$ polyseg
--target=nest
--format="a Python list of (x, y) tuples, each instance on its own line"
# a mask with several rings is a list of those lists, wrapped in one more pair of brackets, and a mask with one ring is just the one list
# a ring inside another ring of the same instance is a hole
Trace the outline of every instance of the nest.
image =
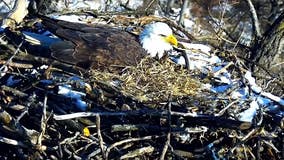
[(200, 82), (198, 79), (194, 79), (190, 74), (189, 71), (178, 65), (170, 61), (164, 61), (160, 62), (153, 59), (149, 57), (146, 57), (140, 62), (138, 66), (132, 66), (127, 68), (124, 73), (120, 75), (112, 73), (108, 73), (95, 70), (92, 71), (91, 75), (93, 80), (98, 81), (106, 82), (118, 88), (124, 95), (130, 96), (134, 98), (140, 102), (148, 103), (153, 102), (162, 102), (167, 101), (170, 94), (174, 100), (175, 99), (186, 96), (193, 96), (200, 91)]
[[(259, 106), (251, 120), (245, 121), (239, 118), (256, 107), (256, 100), (261, 97), (261, 93), (254, 94), (252, 89), (246, 99), (242, 98), (234, 99), (230, 94), (245, 87), (253, 88), (246, 78), (240, 74), (244, 69), (235, 56), (231, 56), (229, 61), (234, 61), (223, 65), (219, 65), (213, 68), (222, 68), (216, 72), (215, 70), (209, 70), (207, 77), (203, 73), (200, 79), (194, 78), (201, 75), (198, 70), (196, 75), (178, 65), (164, 59), (160, 61), (145, 57), (136, 67), (128, 67), (119, 74), (92, 70), (89, 77), (81, 78), (79, 72), (73, 73), (68, 70), (74, 70), (73, 66), (50, 59), (36, 56), (29, 53), (24, 53), (18, 49), (21, 45), (15, 45), (16, 40), (11, 39), (11, 44), (0, 44), (1, 51), (0, 62), (0, 159), (119, 159), (283, 159), (283, 131), (284, 127), (283, 106), (283, 101), (276, 102), (269, 100), (270, 105), (266, 107)], [(230, 88), (221, 93), (202, 90), (202, 79), (213, 86), (224, 87), (220, 77), (224, 70), (224, 75), (231, 74), (234, 82)], [(147, 17), (138, 22), (139, 18), (133, 17), (125, 26), (132, 24), (144, 24), (154, 17)], [(117, 21), (111, 16), (107, 16), (113, 18), (105, 20)], [(78, 108), (79, 104), (86, 108)], [(185, 31), (176, 27), (179, 31)], [(65, 88), (64, 94), (61, 89)], [(229, 58), (228, 54), (224, 58)], [(204, 62), (209, 65), (215, 65)]]

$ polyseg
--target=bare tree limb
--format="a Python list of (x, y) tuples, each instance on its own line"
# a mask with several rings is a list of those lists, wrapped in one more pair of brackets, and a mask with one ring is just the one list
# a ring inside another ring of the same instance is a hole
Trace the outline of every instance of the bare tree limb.
[(184, 21), (185, 10), (187, 9), (189, 1), (188, 0), (184, 0), (183, 3), (180, 13), (180, 17), (178, 23), (180, 25), (182, 25)]
[(253, 17), (251, 17), (253, 22), (253, 26), (255, 38), (258, 39), (262, 36), (261, 32), (260, 25), (256, 11), (252, 2), (250, 1), (252, 0), (246, 0), (247, 4), (248, 3), (250, 10), (251, 16)]

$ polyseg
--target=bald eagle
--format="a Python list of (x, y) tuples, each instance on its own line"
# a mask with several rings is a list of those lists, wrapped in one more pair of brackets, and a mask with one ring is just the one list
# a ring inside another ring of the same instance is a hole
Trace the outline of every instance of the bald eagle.
[(52, 57), (60, 61), (78, 66), (79, 67), (87, 69), (93, 69), (113, 71), (129, 66), (137, 65), (140, 61), (146, 55), (162, 57), (165, 52), (172, 49), (177, 45), (177, 40), (173, 35), (172, 29), (167, 24), (160, 22), (153, 23), (146, 26), (138, 38), (128, 32), (111, 27), (98, 25), (97, 26), (70, 22), (52, 19), (41, 15), (42, 23), (48, 30), (64, 40), (52, 44), (50, 47)]

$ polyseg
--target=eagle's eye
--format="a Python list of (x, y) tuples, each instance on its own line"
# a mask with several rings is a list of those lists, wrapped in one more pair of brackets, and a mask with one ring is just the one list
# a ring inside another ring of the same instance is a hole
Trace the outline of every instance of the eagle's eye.
[(160, 35), (158, 36), (167, 37), (167, 35), (163, 34), (158, 34)]

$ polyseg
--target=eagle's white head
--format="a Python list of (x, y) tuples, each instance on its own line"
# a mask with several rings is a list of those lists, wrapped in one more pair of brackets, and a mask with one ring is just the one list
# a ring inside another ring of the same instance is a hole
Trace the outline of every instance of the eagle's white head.
[(169, 51), (169, 50), (173, 49), (173, 46), (177, 46), (177, 40), (173, 35), (172, 29), (165, 23), (159, 22), (155, 22), (157, 23), (154, 23), (147, 25), (141, 33), (139, 37), (140, 43), (141, 43), (143, 48), (153, 57), (157, 56), (156, 55), (160, 58), (164, 55), (165, 51)]

